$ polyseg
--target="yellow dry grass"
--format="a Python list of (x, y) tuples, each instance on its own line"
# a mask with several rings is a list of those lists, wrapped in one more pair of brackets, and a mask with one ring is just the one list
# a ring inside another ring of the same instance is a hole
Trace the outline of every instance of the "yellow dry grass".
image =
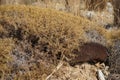
[[(15, 6), (9, 5), (3, 5), (1, 6), (0, 7), (0, 34), (5, 34), (0, 36), (3, 36), (1, 37), (0, 37), (0, 41), (6, 41), (0, 43), (0, 51), (1, 51), (6, 47), (7, 51), (3, 52), (1, 52), (0, 57), (2, 60), (3, 62), (2, 56), (5, 56), (2, 54), (5, 54), (6, 60), (9, 61), (9, 56), (10, 58), (9, 52), (11, 51), (12, 47), (13, 46), (6, 46), (6, 42), (7, 43), (9, 44), (13, 43), (8, 40), (2, 40), (3, 37), (11, 38), (15, 39), (19, 42), (20, 41), (26, 41), (34, 47), (37, 47), (42, 46), (47, 43), (48, 53), (50, 52), (54, 55), (61, 53), (67, 57), (72, 55), (72, 51), (77, 48), (80, 44), (80, 42), (84, 43), (84, 42), (88, 41), (85, 35), (86, 31), (91, 30), (95, 30), (102, 35), (105, 39), (110, 41), (111, 42), (112, 40), (120, 38), (120, 31), (118, 30), (109, 31), (105, 29), (101, 26), (99, 26), (94, 22), (92, 22), (82, 17), (74, 16), (72, 14), (68, 14), (63, 12), (57, 11), (50, 9), (45, 9), (37, 7), (21, 5), (13, 5)], [(45, 70), (46, 68), (44, 64), (43, 64), (42, 68), (39, 64), (40, 67), (34, 66), (33, 67), (35, 70), (28, 72), (25, 73), (25, 75), (21, 75), (19, 74), (15, 76), (17, 80), (19, 79), (24, 80), (26, 77), (31, 80), (40, 79), (45, 76), (45, 78), (47, 74), (48, 76), (47, 72), (48, 70), (48, 73), (52, 72), (51, 69)], [(4, 70), (5, 67), (0, 67), (0, 68), (2, 71), (2, 77)]]
[(0, 39), (0, 78), (3, 79), (4, 79), (6, 73), (7, 74), (8, 74), (10, 70), (9, 69), (9, 65), (8, 64), (11, 60), (12, 62), (12, 56), (9, 54), (11, 53), (14, 46), (14, 43), (12, 39), (7, 38), (5, 39)]
[[(54, 45), (54, 49), (61, 50), (64, 52), (63, 46), (68, 48), (68, 50), (71, 50), (78, 45), (79, 42), (77, 41), (80, 39), (84, 39), (83, 32), (84, 34), (84, 28), (90, 27), (95, 24), (93, 24), (89, 21), (88, 20), (81, 17), (74, 16), (70, 14), (68, 14), (61, 12), (56, 11), (49, 9), (43, 9), (38, 7), (26, 6), (0, 6), (0, 15), (2, 15), (1, 18), (0, 16), (1, 20), (10, 25), (12, 26), (9, 26), (15, 30), (21, 29), (23, 30), (25, 34), (22, 36), (28, 37), (29, 35), (30, 34), (35, 35), (42, 38), (39, 40), (44, 43), (49, 43), (50, 47), (53, 47)], [(64, 41), (63, 43), (61, 40), (61, 38)], [(71, 52), (67, 52), (65, 53), (69, 53)]]

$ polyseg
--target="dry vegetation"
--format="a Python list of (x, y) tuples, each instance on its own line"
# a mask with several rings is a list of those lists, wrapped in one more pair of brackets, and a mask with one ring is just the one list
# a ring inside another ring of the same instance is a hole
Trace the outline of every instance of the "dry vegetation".
[[(11, 55), (13, 55), (14, 61), (9, 65), (13, 66), (12, 70), (10, 67), (10, 72), (8, 77), (7, 75), (5, 79), (9, 78), (18, 79), (25, 79), (26, 76), (29, 79), (37, 79), (42, 78), (42, 75), (47, 75), (51, 72), (50, 63), (54, 64), (54, 66), (57, 65), (58, 62), (61, 58), (62, 54), (63, 54), (67, 57), (71, 56), (72, 50), (76, 48), (79, 44), (79, 41), (81, 41), (83, 37), (84, 40), (83, 32), (83, 28), (89, 26), (90, 24), (92, 25), (89, 21), (82, 18), (72, 16), (72, 15), (67, 14), (48, 9), (42, 9), (37, 7), (27, 6), (0, 6), (0, 14), (1, 34), (1, 38), (11, 38), (15, 39), (16, 48), (15, 49)], [(23, 58), (25, 55), (30, 58), (27, 59), (23, 59)], [(12, 75), (14, 74), (15, 76), (10, 77), (11, 73)], [(22, 71), (22, 75), (20, 75), (21, 69)], [(22, 65), (21, 63), (21, 59), (23, 62), (23, 64)], [(41, 61), (41, 60), (44, 60), (42, 64)], [(25, 47), (24, 48), (25, 45), (29, 45)], [(29, 56), (30, 52), (32, 54)], [(27, 67), (29, 68), (26, 69), (26, 66)], [(40, 55), (45, 54), (42, 56)], [(22, 67), (23, 65), (25, 68)], [(35, 61), (34, 63), (32, 62)], [(41, 66), (43, 65), (44, 67)], [(48, 68), (46, 67), (49, 66)], [(37, 58), (37, 62), (36, 60)], [(23, 75), (24, 73), (24, 77)]]
[(6, 75), (10, 73), (10, 68), (8, 64), (8, 63), (12, 61), (12, 55), (9, 53), (11, 53), (14, 46), (14, 43), (12, 39), (7, 38), (3, 39), (0, 39), (0, 79), (3, 80), (4, 80), (4, 77), (9, 75)]
[[(87, 32), (93, 30), (97, 31), (98, 35), (103, 37), (105, 39), (105, 43), (103, 40), (103, 44), (109, 45), (113, 44), (112, 40), (113, 41), (120, 38), (120, 31), (118, 30), (107, 30), (101, 26), (99, 26), (94, 22), (92, 22), (82, 17), (74, 16), (71, 14), (66, 13), (49, 9), (46, 9), (37, 7), (20, 5), (12, 6), (7, 5), (5, 6), (0, 6), (0, 62), (3, 62), (3, 63), (0, 64), (0, 66), (3, 65), (3, 67), (0, 67), (0, 78), (6, 80), (6, 79), (21, 80), (44, 80), (47, 76), (51, 74), (54, 69), (58, 64), (61, 59), (64, 58), (66, 60), (71, 59), (71, 57), (74, 57), (73, 52), (74, 49), (78, 49), (78, 47), (83, 43), (92, 41), (86, 37)], [(5, 45), (5, 53), (3, 50)], [(8, 65), (12, 67), (8, 67), (5, 65)], [(5, 62), (4, 62), (3, 58), (5, 58)], [(14, 49), (13, 46), (13, 45), (10, 44), (14, 44)], [(12, 58), (12, 62), (10, 62), (11, 60)], [(98, 41), (98, 39), (95, 40)]]
[(107, 4), (108, 0), (85, 0), (86, 6), (87, 9), (91, 11), (91, 10), (102, 11), (104, 10)]

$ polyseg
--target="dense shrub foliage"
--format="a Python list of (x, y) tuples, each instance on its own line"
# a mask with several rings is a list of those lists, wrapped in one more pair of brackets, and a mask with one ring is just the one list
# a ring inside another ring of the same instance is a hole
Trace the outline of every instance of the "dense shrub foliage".
[(66, 60), (67, 60), (74, 56), (73, 54), (74, 50), (78, 48), (81, 44), (87, 41), (90, 41), (86, 38), (85, 34), (90, 30), (95, 30), (106, 39), (110, 39), (112, 40), (118, 36), (119, 31), (113, 34), (118, 34), (113, 37), (114, 35), (110, 32), (106, 30), (102, 27), (98, 27), (95, 23), (83, 18), (83, 17), (74, 16), (70, 14), (67, 14), (62, 12), (49, 9), (45, 9), (37, 7), (29, 6), (23, 6), (18, 5), (14, 6), (9, 6), (5, 5), (7, 6), (0, 6), (0, 78), (5, 80), (9, 79), (18, 80), (30, 80), (43, 79), (50, 74), (61, 59), (64, 54), (65, 61)]
[[(66, 57), (70, 57), (74, 48), (75, 50), (79, 44), (84, 37), (83, 35), (84, 31), (84, 26), (89, 26), (89, 24), (91, 24), (88, 20), (82, 19), (84, 18), (75, 17), (72, 15), (61, 12), (54, 11), (54, 10), (38, 8), (39, 7), (25, 6), (0, 6), (0, 37), (1, 41), (4, 41), (3, 39), (5, 38), (10, 39), (14, 42), (13, 44), (15, 45), (14, 49), (11, 50), (11, 49), (6, 52), (1, 52), (1, 55), (5, 54), (6, 57), (5, 60), (7, 63), (2, 67), (0, 68), (1, 72), (0, 77), (4, 79), (19, 79), (24, 80), (25, 78), (30, 79), (35, 79), (42, 78), (42, 75), (46, 75), (50, 74), (51, 71), (54, 66), (49, 64), (51, 63), (56, 65), (58, 61), (59, 60), (60, 60), (62, 55), (65, 55)], [(9, 44), (9, 40), (7, 43), (3, 42), (0, 47), (2, 47), (2, 45)], [(14, 61), (10, 62), (9, 63), (9, 57), (13, 57), (11, 59)], [(6, 65), (12, 66), (8, 68), (5, 67), (5, 66)], [(0, 55), (1, 61), (5, 61), (4, 60)], [(8, 69), (9, 72), (6, 72), (6, 69)]]

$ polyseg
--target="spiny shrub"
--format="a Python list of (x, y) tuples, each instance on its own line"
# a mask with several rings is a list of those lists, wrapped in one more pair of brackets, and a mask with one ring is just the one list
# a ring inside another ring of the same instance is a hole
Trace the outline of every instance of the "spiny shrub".
[[(31, 79), (33, 80), (40, 79), (45, 75), (49, 75), (52, 70), (54, 67), (51, 68), (51, 66), (56, 65), (61, 58), (62, 55), (65, 55), (66, 57), (70, 57), (72, 54), (73, 49), (76, 49), (80, 42), (80, 41), (84, 42), (84, 35), (83, 35), (85, 27), (93, 25), (92, 23), (91, 23), (87, 20), (81, 17), (76, 17), (70, 14), (68, 14), (61, 12), (56, 11), (49, 9), (43, 9), (38, 7), (26, 6), (19, 6), (21, 5), (15, 6), (9, 6), (5, 5), (7, 6), (0, 6), (0, 38), (13, 38), (15, 42), (16, 47), (15, 48), (11, 54), (13, 57), (13, 61), (8, 65), (12, 67), (10, 68), (9, 66), (10, 71), (9, 74), (10, 75), (3, 79), (17, 79), (15, 80), (21, 79), (19, 80)], [(28, 47), (26, 47), (24, 46), (28, 45)], [(42, 61), (43, 63), (40, 62)]]
[[(84, 43), (86, 40), (85, 35), (86, 31), (93, 29), (105, 35), (106, 31), (102, 27), (98, 27), (94, 22), (91, 22), (81, 17), (75, 16), (61, 12), (52, 10), (50, 9), (45, 9), (37, 7), (29, 6), (23, 6), (18, 5), (14, 6), (6, 5), (7, 6), (2, 5), (4, 6), (0, 6), (0, 39), (7, 38), (12, 38), (15, 43), (15, 48), (11, 53), (13, 61), (8, 65), (13, 67), (11, 69), (9, 66), (10, 71), (9, 76), (7, 76), (3, 79), (7, 79), (7, 77), (9, 77), (8, 79), (24, 80), (26, 79), (30, 80), (35, 80), (40, 79), (45, 76), (50, 74), (55, 66), (64, 54), (66, 59), (71, 57), (73, 54), (73, 50), (77, 49), (80, 44)], [(0, 69), (4, 71), (4, 66)], [(1, 73), (2, 75), (2, 71), (1, 70)], [(50, 67), (53, 66), (52, 68)]]
[[(56, 54), (60, 53), (69, 54), (75, 48), (76, 48), (79, 42), (80, 38), (83, 38), (83, 29), (85, 26), (89, 26), (89, 24), (92, 24), (89, 21), (79, 17), (75, 17), (71, 15), (63, 14), (65, 13), (55, 11), (48, 9), (43, 9), (36, 7), (33, 8), (32, 6), (0, 6), (0, 24), (4, 30), (5, 31), (9, 33), (7, 34), (6, 35), (6, 36), (15, 38), (19, 40), (28, 40), (29, 44), (30, 42), (33, 47), (40, 47), (40, 50), (46, 52), (54, 53)], [(37, 46), (38, 45), (40, 46)]]

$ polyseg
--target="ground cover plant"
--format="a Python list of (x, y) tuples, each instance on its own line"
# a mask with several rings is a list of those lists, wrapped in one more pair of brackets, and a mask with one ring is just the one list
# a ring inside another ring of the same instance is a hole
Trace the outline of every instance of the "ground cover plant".
[[(109, 31), (101, 26), (99, 26), (94, 22), (92, 22), (82, 17), (74, 16), (74, 15), (50, 9), (46, 9), (37, 7), (21, 5), (13, 5), (15, 6), (7, 5), (3, 5), (0, 8), (0, 56), (1, 54), (0, 59), (1, 64), (0, 65), (3, 65), (3, 67), (0, 67), (0, 78), (3, 79), (8, 80), (6, 79), (15, 80), (31, 80), (42, 79), (44, 80), (56, 67), (61, 60), (66, 61), (66, 63), (69, 59), (74, 58), (74, 50), (79, 48), (79, 46), (86, 42), (90, 42), (89, 41), (85, 34), (87, 34), (90, 30), (92, 31), (93, 30), (97, 31), (99, 35), (103, 37), (106, 41), (102, 43), (109, 44), (115, 39), (118, 38), (120, 31), (118, 30)], [(10, 67), (6, 67), (7, 64)]]

